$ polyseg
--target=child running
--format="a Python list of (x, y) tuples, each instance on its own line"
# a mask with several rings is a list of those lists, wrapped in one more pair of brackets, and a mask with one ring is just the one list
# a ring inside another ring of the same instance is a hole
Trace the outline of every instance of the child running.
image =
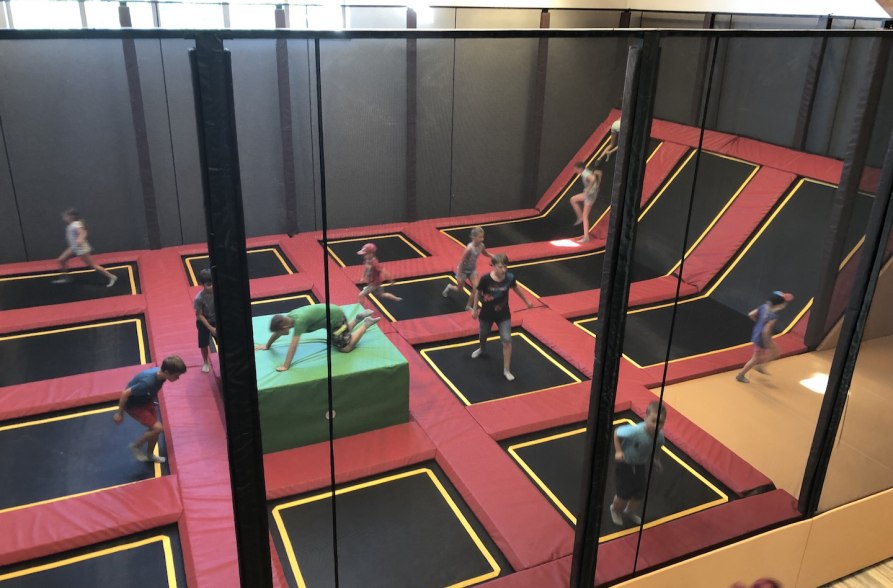
[[(479, 320), (479, 336), (480, 346), (470, 355), (474, 360), (484, 354), (487, 338), (493, 323), (497, 324), (503, 352), (503, 374), (507, 381), (513, 381), (515, 377), (510, 370), (512, 346), (511, 335), (511, 317), (508, 292), (511, 287), (529, 309), (533, 306), (519, 287), (512, 273), (507, 272), (508, 257), (502, 253), (491, 255), (491, 264), (493, 268), (489, 273), (481, 277), (474, 292), (472, 317)], [(478, 307), (478, 301), (482, 302), (481, 308)]]
[(159, 438), (163, 431), (163, 426), (157, 419), (155, 404), (158, 395), (164, 383), (177, 381), (187, 370), (185, 363), (179, 356), (170, 356), (164, 359), (159, 368), (149, 368), (138, 373), (127, 385), (120, 398), (117, 412), (112, 417), (117, 426), (122, 423), (124, 412), (147, 428), (146, 432), (131, 443), (129, 449), (137, 460), (143, 462), (166, 463), (166, 457), (153, 455)]
[[(620, 425), (613, 435), (615, 452), (615, 495), (609, 509), (612, 522), (618, 526), (622, 526), (624, 516), (637, 525), (642, 523), (641, 515), (638, 511), (641, 501), (644, 497), (647, 483), (648, 465), (653, 451), (655, 471), (660, 473), (662, 465), (659, 459), (660, 447), (665, 443), (664, 434), (659, 430), (663, 427), (666, 417), (666, 409), (656, 400), (647, 405), (645, 420), (635, 425)], [(653, 447), (656, 438), (657, 447)]]
[(578, 162), (574, 165), (574, 169), (581, 177), (584, 187), (584, 191), (575, 195), (570, 198), (570, 203), (577, 217), (576, 225), (583, 224), (583, 232), (581, 237), (574, 240), (579, 243), (586, 243), (590, 241), (590, 215), (592, 207), (596, 201), (603, 174), (602, 167), (606, 160), (599, 159), (596, 163), (596, 170), (590, 170), (582, 162)]
[(479, 279), (477, 271), (477, 261), (480, 254), (489, 258), (493, 258), (484, 245), (484, 229), (478, 226), (471, 229), (470, 234), (471, 240), (466, 247), (458, 264), (455, 275), (457, 285), (449, 284), (444, 288), (442, 294), (446, 299), (452, 291), (457, 291), (465, 284), (466, 280), (471, 284), (472, 290), (469, 294), (465, 309), (472, 310), (474, 291), (478, 285)]
[(198, 344), (203, 360), (202, 372), (207, 374), (210, 370), (209, 351), (210, 338), (212, 337), (216, 340), (216, 318), (214, 301), (212, 273), (210, 269), (202, 269), (198, 276), (202, 289), (194, 298), (194, 307), (196, 318), (196, 326), (198, 333)]
[(390, 277), (387, 272), (381, 265), (376, 255), (377, 251), (377, 246), (373, 243), (367, 243), (356, 253), (364, 257), (364, 278), (365, 286), (357, 297), (361, 305), (369, 294), (376, 294), (381, 298), (399, 302), (403, 299), (385, 291), (383, 282)]
[(779, 350), (773, 339), (774, 329), (778, 314), (793, 298), (792, 294), (774, 290), (764, 304), (748, 313), (749, 318), (755, 322), (752, 333), (751, 341), (754, 346), (754, 351), (752, 356), (736, 376), (737, 381), (743, 383), (750, 383), (746, 375), (751, 368), (756, 369), (759, 373), (766, 374), (764, 367), (779, 355)]
[(107, 279), (106, 287), (112, 287), (117, 282), (118, 278), (93, 260), (91, 256), (92, 248), (87, 240), (87, 231), (86, 226), (79, 213), (76, 209), (72, 208), (65, 211), (62, 216), (66, 224), (66, 238), (68, 246), (57, 259), (62, 275), (52, 282), (59, 284), (69, 283), (71, 279), (68, 273), (67, 262), (71, 257), (77, 256), (89, 267), (103, 274)]

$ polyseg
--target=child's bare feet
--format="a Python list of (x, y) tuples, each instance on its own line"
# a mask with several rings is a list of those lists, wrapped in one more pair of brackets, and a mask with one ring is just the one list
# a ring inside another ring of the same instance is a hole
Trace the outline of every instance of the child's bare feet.
[(575, 239), (575, 241), (582, 244), (583, 243), (587, 243), (590, 241), (590, 237), (587, 235)]
[(582, 224), (583, 220), (584, 219), (580, 216), (578, 216), (574, 224), (574, 226), (578, 226), (578, 225)]

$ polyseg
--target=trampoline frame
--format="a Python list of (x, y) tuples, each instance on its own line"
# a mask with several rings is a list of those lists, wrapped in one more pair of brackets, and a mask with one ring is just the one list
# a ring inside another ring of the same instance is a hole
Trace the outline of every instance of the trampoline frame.
[(144, 338), (144, 319), (140, 317), (133, 317), (124, 319), (112, 320), (105, 320), (70, 326), (45, 330), (43, 329), (21, 333), (0, 335), (0, 342), (9, 340), (49, 335), (57, 333), (103, 327), (134, 322), (137, 334), (140, 359), (140, 365), (144, 365), (147, 363), (146, 356), (146, 342)]
[[(443, 372), (433, 360), (428, 356), (428, 352), (454, 348), (478, 345), (480, 341), (476, 338), (472, 340), (428, 347), (419, 350), (420, 355), (450, 389), (466, 406), (486, 404), (511, 398), (515, 398), (580, 383), (583, 381), (542, 350), (542, 347), (533, 341), (525, 332), (513, 331), (510, 336), (520, 338), (527, 342), (532, 348), (570, 377), (574, 381), (549, 387), (500, 398), (473, 403), (469, 401), (455, 385)], [(500, 335), (492, 335), (485, 340), (489, 343), (499, 340)]]
[[(383, 284), (383, 287), (386, 289), (390, 286), (437, 280), (447, 278), (450, 282), (458, 287), (461, 287), (463, 292), (470, 295), (470, 290), (463, 284), (460, 286), (455, 278), (452, 274), (443, 273), (434, 275), (417, 278), (413, 278), (394, 280)], [(369, 294), (368, 297), (385, 317), (392, 323), (398, 321), (387, 309), (387, 308), (375, 294)], [(464, 310), (458, 310), (455, 312), (464, 312)], [(403, 319), (406, 320), (414, 320), (412, 319)]]
[[(507, 451), (516, 462), (562, 514), (576, 526), (577, 519), (530, 467), (515, 450), (585, 433), (586, 426), (572, 430), (515, 444), (508, 446)], [(646, 522), (641, 528), (647, 529), (729, 502), (729, 496), (686, 463), (673, 451), (663, 445), (659, 448), (671, 459), (679, 464), (711, 490), (718, 494), (720, 498), (655, 520)], [(636, 526), (599, 537), (599, 543), (605, 542), (637, 532), (640, 527)], [(628, 418), (620, 418), (613, 421), (614, 427), (625, 424), (634, 425), (637, 423)]]
[[(64, 272), (56, 270), (25, 274), (18, 274), (0, 277), (0, 282), (8, 282), (22, 280), (68, 275), (90, 273), (97, 272), (92, 267), (74, 269)], [(135, 262), (124, 262), (113, 265), (102, 266), (109, 271), (121, 269), (126, 269), (128, 276), (128, 281), (132, 295), (138, 295), (134, 270)]]
[[(392, 238), (396, 237), (402, 241), (414, 251), (419, 254), (419, 258), (426, 258), (432, 256), (422, 250), (400, 231), (393, 233), (389, 233), (365, 236), (361, 237), (336, 239), (328, 240), (326, 244), (326, 252), (337, 262), (340, 267), (348, 267), (338, 255), (331, 249), (330, 245), (333, 244), (353, 242), (368, 242), (384, 238)], [(358, 266), (363, 264), (354, 264)]]
[(306, 584), (303, 578), (291, 540), (281, 515), (281, 511), (309, 503), (327, 499), (373, 486), (390, 482), (416, 475), (426, 475), (433, 484), (491, 568), (491, 572), (451, 585), (451, 588), (460, 588), (498, 577), (501, 572), (500, 567), (438, 478), (430, 468), (424, 467), (386, 476), (336, 489), (333, 494), (331, 490), (277, 505), (271, 510), (281, 540), (288, 557), (290, 567), (299, 587), (304, 588)]
[[(286, 260), (278, 246), (266, 246), (268, 247), (248, 248), (246, 251), (246, 255), (257, 253), (272, 251), (288, 275), (296, 273), (291, 264)], [(182, 256), (182, 260), (188, 273), (190, 286), (199, 286), (195, 272), (192, 263), (193, 260), (209, 258), (209, 254), (205, 253), (206, 254)]]

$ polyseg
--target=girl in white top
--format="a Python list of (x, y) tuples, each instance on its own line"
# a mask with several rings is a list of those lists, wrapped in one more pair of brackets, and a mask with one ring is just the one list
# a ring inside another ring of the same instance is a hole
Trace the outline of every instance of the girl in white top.
[(106, 286), (111, 287), (115, 284), (118, 278), (93, 260), (90, 254), (92, 249), (87, 239), (87, 229), (77, 210), (72, 208), (64, 212), (62, 216), (66, 224), (66, 237), (68, 248), (57, 258), (62, 274), (54, 283), (67, 283), (72, 280), (68, 274), (67, 261), (74, 256), (79, 257), (86, 265), (103, 274), (108, 280)]
[(482, 254), (487, 257), (492, 258), (491, 254), (487, 251), (483, 243), (484, 237), (484, 231), (482, 227), (478, 226), (473, 228), (470, 232), (471, 241), (468, 243), (458, 264), (455, 276), (456, 281), (458, 285), (448, 284), (442, 292), (443, 297), (448, 297), (451, 291), (458, 291), (460, 286), (464, 286), (466, 279), (470, 282), (472, 289), (466, 304), (466, 310), (472, 310), (472, 301), (474, 292), (478, 285), (477, 263), (478, 257)]

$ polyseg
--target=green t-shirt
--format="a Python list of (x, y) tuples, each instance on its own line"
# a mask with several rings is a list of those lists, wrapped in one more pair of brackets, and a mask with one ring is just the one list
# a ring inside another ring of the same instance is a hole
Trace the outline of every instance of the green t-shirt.
[[(294, 320), (292, 336), (297, 336), (320, 329), (325, 328), (326, 324), (326, 304), (312, 304), (294, 310), (288, 313), (288, 317)], [(331, 316), (332, 325), (337, 326), (341, 325), (346, 319), (344, 312), (340, 306), (334, 305), (328, 305)]]

